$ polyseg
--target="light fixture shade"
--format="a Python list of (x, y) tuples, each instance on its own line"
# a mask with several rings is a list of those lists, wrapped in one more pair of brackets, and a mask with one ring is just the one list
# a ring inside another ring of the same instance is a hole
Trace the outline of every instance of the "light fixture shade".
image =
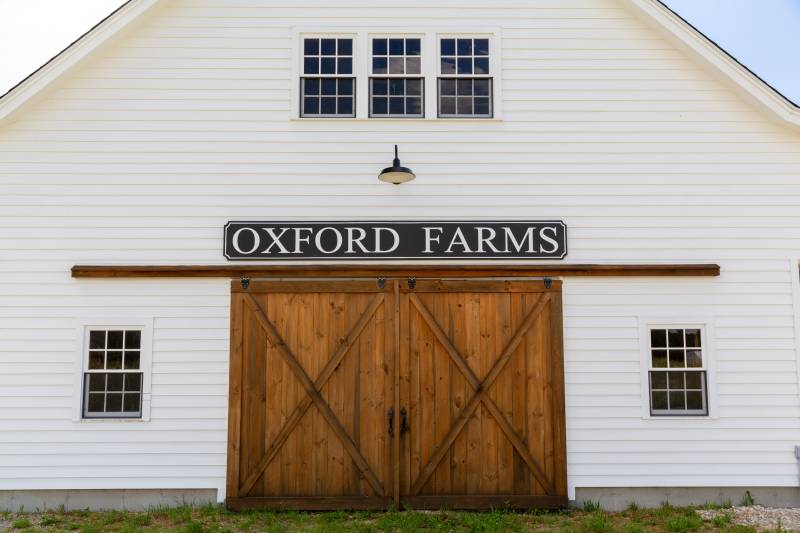
[(393, 165), (382, 170), (378, 177), (379, 180), (397, 185), (411, 181), (416, 177), (414, 173), (409, 168), (401, 166), (399, 158), (397, 145), (395, 145), (395, 157), (393, 161)]

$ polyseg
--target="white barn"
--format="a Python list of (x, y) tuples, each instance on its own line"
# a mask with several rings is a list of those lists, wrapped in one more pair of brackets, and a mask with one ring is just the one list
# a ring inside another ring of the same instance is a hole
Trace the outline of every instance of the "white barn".
[[(560, 506), (571, 500), (599, 500), (606, 506), (739, 500), (747, 489), (760, 503), (797, 504), (800, 433), (800, 110), (656, 0), (412, 0), (400, 6), (381, 0), (131, 0), (0, 99), (0, 507), (136, 507), (181, 501), (227, 501), (231, 507), (263, 506), (304, 508)], [(393, 144), (417, 179), (396, 187), (376, 178), (392, 158)], [(404, 241), (373, 250), (377, 226)], [(466, 236), (454, 246), (446, 237), (455, 228)]]

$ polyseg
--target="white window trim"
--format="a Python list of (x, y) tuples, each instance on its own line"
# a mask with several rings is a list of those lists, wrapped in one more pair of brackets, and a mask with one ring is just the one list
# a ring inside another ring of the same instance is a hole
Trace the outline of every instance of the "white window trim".
[[(641, 418), (656, 421), (679, 420), (701, 420), (717, 419), (716, 362), (713, 350), (715, 339), (711, 317), (639, 317), (641, 405)], [(706, 373), (707, 415), (652, 415), (650, 411), (650, 394), (649, 371), (651, 370), (650, 333), (651, 328), (701, 329), (702, 349)]]
[[(291, 66), (291, 86), (290, 121), (302, 122), (334, 121), (339, 122), (382, 122), (386, 121), (423, 122), (433, 121), (470, 123), (479, 122), (498, 122), (503, 120), (502, 59), (502, 32), (500, 27), (465, 27), (445, 32), (423, 27), (386, 27), (369, 30), (349, 31), (334, 26), (328, 27), (292, 27)], [(420, 37), (422, 41), (422, 70), (420, 75), (424, 80), (425, 104), (425, 116), (421, 118), (409, 117), (397, 118), (369, 117), (369, 78), (371, 74), (371, 39), (373, 37)], [(493, 99), (492, 104), (493, 114), (492, 118), (471, 117), (449, 118), (438, 118), (437, 88), (440, 67), (439, 54), (439, 39), (447, 37), (487, 37), (490, 41), (490, 76), (492, 80)], [(300, 117), (300, 84), (303, 43), (303, 37), (336, 38), (353, 38), (353, 75), (355, 79), (355, 117)]]
[[(132, 317), (108, 318), (102, 317), (79, 319), (76, 325), (76, 344), (78, 351), (75, 361), (75, 366), (73, 388), (73, 410), (72, 421), (76, 423), (137, 423), (149, 421), (151, 408), (152, 368), (153, 322), (153, 317)], [(88, 365), (88, 331), (92, 329), (123, 329), (125, 328), (142, 330), (140, 361), (140, 369), (142, 373), (142, 416), (138, 418), (83, 418), (84, 374)]]

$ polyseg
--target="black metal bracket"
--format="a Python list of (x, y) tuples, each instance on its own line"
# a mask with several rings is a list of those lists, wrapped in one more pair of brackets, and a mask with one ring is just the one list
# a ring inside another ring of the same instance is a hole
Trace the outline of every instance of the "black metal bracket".
[(386, 285), (386, 279), (382, 277), (380, 278), (378, 278), (377, 282), (378, 286), (380, 289), (384, 289)]
[(548, 277), (544, 278), (544, 288), (546, 289), (550, 289), (552, 286), (552, 279)]
[(416, 281), (415, 277), (409, 277), (407, 281), (409, 289), (414, 289), (416, 285)]
[(248, 289), (250, 283), (250, 279), (246, 277), (242, 276), (244, 277), (241, 277), (241, 284), (243, 289)]

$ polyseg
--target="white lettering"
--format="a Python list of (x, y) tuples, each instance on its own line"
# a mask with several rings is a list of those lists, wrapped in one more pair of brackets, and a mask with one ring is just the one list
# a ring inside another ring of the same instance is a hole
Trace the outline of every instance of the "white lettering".
[(434, 243), (439, 244), (440, 240), (440, 235), (430, 235), (432, 231), (436, 231), (440, 234), (444, 231), (442, 227), (423, 227), (425, 235), (425, 248), (423, 253), (433, 253), (431, 248), (431, 244)]
[[(315, 244), (317, 249), (321, 252), (325, 254), (330, 254), (334, 253), (340, 249), (342, 245), (343, 241), (343, 237), (336, 228), (332, 227), (324, 227), (317, 232), (315, 236)], [(330, 250), (325, 250), (322, 245), (322, 241), (324, 233), (329, 230), (335, 234), (336, 244), (334, 248)]]
[(534, 253), (533, 231), (536, 227), (528, 227), (522, 239), (518, 242), (515, 237), (510, 227), (504, 227), (505, 248), (505, 252), (510, 252), (509, 243), (513, 245), (516, 252), (518, 253), (522, 252), (524, 244), (527, 240), (527, 253)]
[(272, 247), (277, 245), (278, 249), (278, 253), (284, 254), (285, 253), (290, 253), (288, 249), (281, 243), (280, 239), (288, 230), (288, 228), (282, 228), (279, 234), (275, 234), (275, 228), (269, 227), (262, 228), (273, 241), (260, 253), (265, 254), (269, 254)]
[(460, 227), (457, 227), (455, 232), (445, 253), (453, 253), (452, 248), (456, 245), (463, 247), (463, 253), (472, 253), (472, 251), (469, 247), (465, 237), (462, 232)]
[(301, 244), (310, 244), (310, 236), (303, 237), (302, 232), (304, 231), (309, 233), (309, 234), (313, 232), (313, 229), (308, 227), (299, 227), (294, 229), (294, 250), (292, 253), (298, 254), (303, 253), (301, 249)]
[[(500, 252), (494, 245), (491, 241), (496, 237), (496, 232), (493, 228), (487, 227), (483, 227), (477, 226), (476, 230), (478, 234), (478, 242), (477, 253), (484, 253), (484, 244), (488, 246), (493, 252), (498, 253)], [(484, 236), (484, 233), (488, 233), (488, 236)]]
[[(232, 239), (232, 243), (233, 247), (238, 253), (246, 255), (253, 253), (260, 245), (260, 238), (257, 232), (253, 228), (249, 227), (244, 227), (239, 229), (233, 234)], [(252, 249), (246, 251), (242, 250), (240, 246), (239, 241), (240, 236), (243, 231), (248, 231), (252, 234), (254, 243)]]
[[(356, 245), (360, 248), (363, 253), (370, 253), (365, 247), (361, 241), (366, 237), (366, 230), (362, 228), (358, 227), (353, 228), (351, 227), (346, 227), (347, 234), (348, 244), (346, 253), (356, 253), (354, 249), (354, 245)], [(359, 234), (358, 238), (354, 237), (354, 232)]]
[[(375, 253), (391, 253), (399, 247), (400, 241), (399, 235), (394, 229), (386, 227), (374, 227), (375, 237)], [(386, 231), (391, 233), (393, 239), (393, 243), (391, 247), (385, 250), (381, 248), (381, 232)]]
[[(553, 226), (549, 226), (541, 229), (540, 234), (541, 239), (548, 242), (548, 243), (552, 244), (552, 248), (547, 250), (540, 244), (540, 253), (554, 253), (558, 250), (559, 244), (555, 239), (557, 230), (557, 228)], [(545, 233), (549, 229), (553, 237), (548, 237)]]

